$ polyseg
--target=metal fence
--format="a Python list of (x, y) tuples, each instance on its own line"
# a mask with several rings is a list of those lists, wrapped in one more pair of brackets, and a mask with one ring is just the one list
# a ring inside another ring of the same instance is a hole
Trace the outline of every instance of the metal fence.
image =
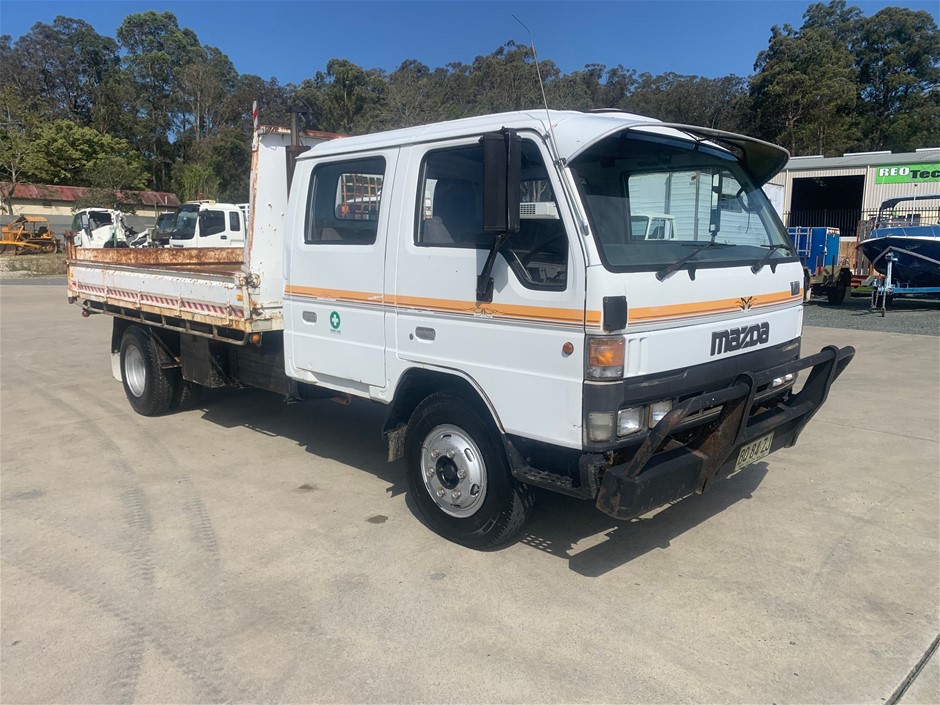
[(819, 226), (838, 228), (842, 237), (853, 237), (860, 241), (866, 239), (875, 226), (932, 224), (940, 222), (940, 207), (935, 200), (923, 206), (907, 203), (901, 204), (881, 214), (881, 223), (878, 222), (879, 209), (807, 210), (796, 210), (785, 212), (783, 216), (784, 223), (787, 227), (800, 226), (814, 227)]

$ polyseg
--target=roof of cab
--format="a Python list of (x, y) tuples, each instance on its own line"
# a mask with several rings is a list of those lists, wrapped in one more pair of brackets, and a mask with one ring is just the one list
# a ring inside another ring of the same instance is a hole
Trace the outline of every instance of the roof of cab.
[(327, 156), (351, 154), (387, 148), (477, 135), (506, 128), (534, 130), (543, 135), (548, 132), (548, 121), (551, 121), (553, 142), (559, 158), (569, 161), (574, 159), (590, 146), (628, 128), (675, 138), (698, 141), (729, 152), (729, 145), (741, 153), (741, 160), (749, 170), (757, 186), (761, 186), (782, 169), (789, 158), (788, 152), (781, 147), (750, 137), (709, 128), (663, 122), (656, 119), (611, 109), (586, 113), (578, 111), (521, 111), (480, 116), (373, 134), (332, 140), (316, 145), (300, 159), (314, 159)]
[[(570, 158), (599, 138), (622, 129), (629, 125), (650, 123), (653, 128), (659, 120), (622, 112), (588, 113), (576, 111), (555, 111), (534, 110), (502, 113), (467, 118), (353, 137), (346, 137), (318, 144), (299, 158), (306, 159), (331, 155), (365, 151), (479, 134), (507, 127), (519, 130), (530, 129), (545, 134), (548, 130), (547, 120), (551, 119), (555, 140), (561, 157)], [(667, 130), (676, 136), (684, 136), (679, 131)]]

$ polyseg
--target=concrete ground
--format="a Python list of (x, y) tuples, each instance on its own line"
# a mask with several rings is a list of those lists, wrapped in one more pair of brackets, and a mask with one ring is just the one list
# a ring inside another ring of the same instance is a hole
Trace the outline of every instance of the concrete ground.
[(938, 656), (922, 664), (940, 632), (940, 498), (940, 350), (937, 337), (807, 327), (804, 352), (829, 343), (856, 345), (859, 353), (795, 448), (783, 451), (688, 500), (638, 521), (618, 525), (583, 502), (543, 494), (522, 540), (502, 550), (480, 554), (449, 543), (424, 528), (408, 506), (401, 465), (386, 465), (379, 407), (321, 402), (288, 406), (274, 396), (250, 392), (216, 393), (198, 410), (152, 420), (134, 415), (109, 371), (109, 318), (82, 319), (61, 285), (0, 285), (0, 557), (0, 700), (5, 703), (330, 702), (937, 703), (940, 697)]

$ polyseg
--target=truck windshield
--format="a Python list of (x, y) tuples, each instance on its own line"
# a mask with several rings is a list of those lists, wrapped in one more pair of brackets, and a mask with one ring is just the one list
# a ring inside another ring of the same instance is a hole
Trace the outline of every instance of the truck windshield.
[(605, 266), (612, 271), (656, 270), (687, 257), (694, 249), (711, 242), (726, 246), (701, 248), (685, 266), (733, 266), (756, 263), (771, 253), (772, 260), (793, 256), (783, 227), (762, 191), (755, 185), (733, 154), (703, 143), (625, 131), (601, 141), (570, 162)]
[(175, 218), (175, 225), (171, 234), (171, 238), (176, 240), (191, 239), (195, 236), (196, 226), (198, 221), (199, 209), (199, 205), (185, 205), (178, 208)]

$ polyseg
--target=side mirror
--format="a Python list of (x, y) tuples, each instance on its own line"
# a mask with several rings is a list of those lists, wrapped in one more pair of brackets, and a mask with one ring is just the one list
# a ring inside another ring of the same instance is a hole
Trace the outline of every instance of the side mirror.
[(483, 150), (483, 232), (494, 235), (494, 240), (477, 280), (476, 293), (476, 302), (492, 302), (494, 282), (492, 272), (497, 252), (510, 236), (520, 230), (521, 140), (514, 130), (503, 128), (499, 133), (485, 133), (480, 140)]
[(514, 130), (504, 128), (501, 132), (484, 134), (480, 140), (483, 147), (484, 170), (483, 187), (483, 232), (507, 235), (519, 232), (520, 217), (519, 213), (520, 192), (521, 156), (522, 142)]

